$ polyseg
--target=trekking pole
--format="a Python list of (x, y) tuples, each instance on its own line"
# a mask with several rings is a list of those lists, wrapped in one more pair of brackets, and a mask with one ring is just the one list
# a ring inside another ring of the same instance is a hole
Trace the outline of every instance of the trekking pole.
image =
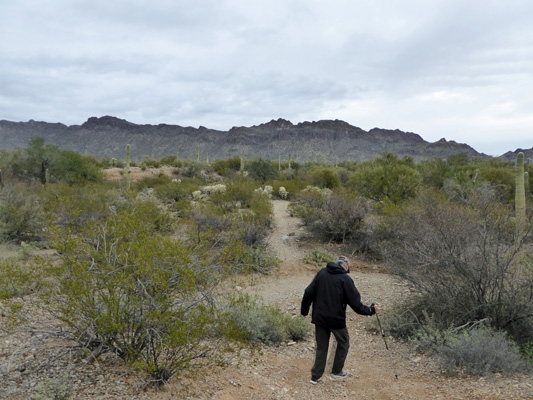
[(378, 314), (376, 312), (376, 316), (381, 333), (383, 339), (392, 365), (395, 377), (398, 381), (398, 376), (394, 365), (394, 361), (387, 342), (386, 337), (379, 318)]

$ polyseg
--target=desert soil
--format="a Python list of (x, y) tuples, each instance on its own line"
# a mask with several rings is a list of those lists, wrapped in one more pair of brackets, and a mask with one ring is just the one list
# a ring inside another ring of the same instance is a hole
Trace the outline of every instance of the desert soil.
[[(481, 399), (485, 400), (508, 399), (533, 399), (533, 380), (526, 376), (455, 377), (443, 374), (434, 358), (415, 353), (407, 344), (388, 338), (390, 351), (386, 350), (382, 337), (375, 329), (375, 317), (360, 316), (349, 310), (347, 314), (351, 345), (345, 368), (349, 372), (346, 378), (333, 378), (327, 373), (317, 385), (310, 385), (310, 369), (314, 360), (314, 335), (309, 336), (305, 341), (285, 343), (277, 347), (264, 347), (259, 358), (245, 357), (234, 361), (229, 368), (205, 371), (196, 381), (190, 383), (188, 392), (179, 382), (172, 382), (161, 390), (139, 390), (139, 376), (132, 372), (127, 374), (117, 360), (104, 358), (92, 364), (65, 358), (53, 362), (45, 371), (32, 372), (32, 368), (43, 355), (48, 356), (53, 353), (46, 350), (47, 341), (40, 342), (31, 337), (22, 335), (0, 336), (0, 399), (30, 399), (45, 377), (64, 377), (76, 392), (76, 399), (154, 399), (158, 400), (181, 399), (199, 400), (330, 399)], [(304, 289), (309, 284), (319, 268), (303, 262), (304, 255), (313, 248), (307, 240), (299, 240), (301, 229), (298, 219), (290, 216), (287, 210), (288, 202), (276, 200), (274, 204), (274, 227), (268, 243), (281, 261), (279, 271), (235, 284), (235, 289), (261, 295), (267, 303), (278, 305), (287, 312), (299, 318), (299, 306)], [(380, 303), (384, 319), (387, 309), (413, 293), (408, 284), (386, 273), (381, 265), (352, 259), (352, 276), (365, 304)], [(329, 246), (328, 251), (334, 255), (338, 250)]]

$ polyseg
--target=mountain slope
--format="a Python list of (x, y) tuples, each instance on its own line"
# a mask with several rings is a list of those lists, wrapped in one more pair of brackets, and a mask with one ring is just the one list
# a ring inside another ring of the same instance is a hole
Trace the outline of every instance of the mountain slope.
[(26, 146), (32, 137), (43, 137), (47, 143), (52, 143), (63, 149), (71, 149), (79, 152), (124, 159), (126, 145), (130, 143), (132, 159), (139, 160), (146, 156), (158, 158), (168, 155), (177, 155), (182, 159), (188, 158), (196, 159), (198, 151), (202, 160), (213, 160), (237, 155), (249, 158), (286, 159), (290, 156), (299, 161), (326, 160), (333, 162), (348, 160), (362, 161), (375, 158), (389, 152), (402, 156), (411, 156), (416, 160), (434, 157), (446, 158), (453, 154), (465, 154), (469, 157), (485, 157), (467, 145), (443, 139), (434, 143), (427, 142), (415, 133), (375, 128), (368, 132), (339, 120), (325, 120), (294, 124), (282, 118), (252, 127), (234, 127), (227, 131), (162, 124), (158, 125), (139, 125), (111, 116), (91, 117), (84, 124), (68, 126), (60, 123), (0, 121), (0, 148), (7, 149)]

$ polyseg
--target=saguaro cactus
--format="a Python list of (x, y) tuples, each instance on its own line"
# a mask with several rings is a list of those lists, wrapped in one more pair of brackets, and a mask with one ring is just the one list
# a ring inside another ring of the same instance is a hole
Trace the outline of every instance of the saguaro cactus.
[(527, 170), (524, 174), (525, 193), (527, 199), (530, 192), (529, 183), (529, 174)]
[(131, 186), (131, 179), (130, 160), (130, 146), (131, 145), (127, 144), (126, 149), (126, 189), (129, 190)]
[(515, 181), (516, 185), (515, 194), (515, 209), (516, 225), (517, 233), (519, 236), (525, 231), (526, 227), (526, 201), (525, 190), (524, 167), (524, 153), (520, 151), (517, 155), (516, 164), (516, 170)]

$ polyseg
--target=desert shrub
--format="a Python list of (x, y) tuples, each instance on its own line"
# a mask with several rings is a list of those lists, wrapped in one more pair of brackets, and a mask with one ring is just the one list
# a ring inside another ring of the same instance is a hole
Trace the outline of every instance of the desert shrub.
[(355, 190), (365, 197), (380, 202), (387, 200), (398, 203), (415, 196), (421, 183), (421, 177), (411, 157), (405, 157), (399, 160), (395, 154), (387, 154), (381, 158), (360, 164), (349, 180), (347, 186)]
[(91, 184), (80, 186), (74, 186), (62, 182), (50, 185), (46, 189), (42, 194), (42, 198), (44, 209), (51, 217), (56, 225), (67, 225), (73, 228), (77, 226), (80, 227), (87, 221), (98, 219), (103, 219), (110, 210), (118, 210), (127, 207), (131, 204), (132, 200), (124, 196), (119, 189), (110, 184)]
[(257, 193), (265, 196), (269, 198), (269, 200), (272, 196), (273, 189), (272, 186), (268, 185), (263, 186), (265, 187), (261, 187), (254, 190), (254, 193)]
[(114, 352), (128, 364), (147, 371), (154, 383), (163, 383), (175, 375), (195, 372), (199, 366), (222, 361), (223, 350), (229, 350), (233, 339), (238, 339), (238, 334), (222, 312), (215, 307), (214, 290), (221, 278), (220, 270), (207, 263), (208, 257), (197, 248), (193, 250), (183, 242), (162, 233), (162, 225), (156, 220), (164, 220), (166, 215), (158, 216), (157, 212), (163, 213), (160, 209), (147, 204), (108, 214), (104, 220), (91, 220), (75, 232), (65, 227), (57, 232), (55, 245), (61, 255), (62, 265), (57, 274), (58, 288), (43, 295), (47, 308), (65, 324), (63, 336), (75, 341), (95, 357), (104, 352)]
[(451, 373), (455, 373), (462, 368), (465, 372), (480, 375), (486, 375), (490, 373), (502, 373), (507, 374), (531, 372), (531, 367), (526, 360), (521, 357), (518, 347), (512, 342), (508, 338), (504, 332), (483, 328), (476, 328), (462, 333), (454, 340), (440, 347), (440, 358), (442, 367), (447, 371)]
[(154, 177), (155, 176), (144, 177), (135, 183), (134, 187), (137, 191), (141, 191), (146, 188), (154, 188), (159, 185), (165, 185), (172, 182), (172, 178), (164, 174), (160, 174)]
[(293, 316), (287, 320), (287, 331), (290, 338), (295, 341), (302, 340), (309, 336), (309, 335), (312, 330), (312, 326), (308, 320), (299, 316)]
[(184, 182), (180, 179), (170, 177), (161, 173), (158, 177), (146, 177), (142, 179), (135, 184), (135, 190), (140, 191), (144, 190), (147, 188), (152, 188), (155, 196), (163, 203), (175, 207), (177, 202), (190, 198), (190, 194), (191, 186), (196, 188), (199, 182), (190, 182), (190, 179), (184, 179)]
[(32, 395), (31, 400), (68, 400), (75, 399), (76, 395), (72, 384), (67, 377), (62, 377), (58, 379), (48, 379), (38, 384), (35, 388), (35, 394)]
[(71, 150), (60, 150), (56, 145), (46, 144), (43, 138), (35, 137), (30, 140), (27, 148), (10, 153), (8, 164), (9, 174), (23, 180), (37, 180), (42, 183), (47, 183), (47, 173), (51, 182), (65, 181), (70, 184), (83, 184), (89, 182), (100, 182), (103, 178), (102, 169), (102, 164), (96, 157), (83, 155)]
[(256, 183), (252, 180), (247, 178), (238, 177), (238, 178), (231, 180), (225, 182), (226, 186), (226, 191), (222, 193), (218, 193), (211, 196), (210, 197), (211, 202), (221, 208), (226, 212), (232, 211), (237, 208), (249, 208), (253, 197), (254, 197), (254, 191), (257, 187)]
[(296, 321), (289, 315), (282, 312), (278, 307), (265, 305), (258, 297), (252, 297), (248, 295), (241, 295), (232, 299), (229, 312), (229, 318), (238, 326), (247, 333), (248, 340), (255, 343), (264, 343), (268, 345), (277, 345), (289, 339), (298, 340), (306, 336), (312, 328), (305, 319), (301, 318), (302, 321)]
[(39, 194), (42, 190), (42, 186), (34, 184), (27, 186), (21, 183), (11, 185), (5, 185), (0, 191), (0, 240), (5, 241), (22, 242), (40, 242), (45, 239), (45, 229), (47, 225), (47, 217), (44, 211), (42, 201)]
[(44, 285), (45, 283), (43, 275), (44, 266), (40, 267), (33, 263), (14, 258), (4, 260), (0, 260), (0, 299), (7, 299), (17, 297), (21, 297), (36, 291)]
[(173, 204), (180, 201), (180, 200), (185, 198), (183, 191), (184, 190), (180, 187), (180, 183), (173, 180), (167, 181), (169, 182), (159, 184), (154, 187), (154, 192), (157, 197), (164, 203), (169, 204)]
[(422, 194), (414, 201), (396, 214), (392, 213), (387, 216), (382, 248), (389, 270), (403, 277), (415, 285), (422, 295), (416, 298), (418, 305), (413, 308), (419, 319), (423, 310), (435, 317), (440, 329), (467, 324), (487, 319), (494, 329), (507, 331), (518, 343), (523, 344), (531, 340), (533, 332), (533, 305), (531, 301), (531, 289), (533, 277), (522, 243), (517, 243), (514, 236), (515, 230), (512, 210), (500, 202), (496, 196), (496, 192), (485, 186), (477, 189), (461, 202), (448, 200), (442, 193), (430, 191)]
[(97, 161), (94, 157), (82, 155), (74, 151), (68, 150), (61, 150), (58, 155), (56, 160), (50, 167), (50, 171), (51, 177), (59, 181), (64, 181), (70, 184), (85, 184), (93, 182), (101, 182), (103, 178), (101, 168)]
[(182, 168), (182, 173), (185, 177), (194, 178), (205, 178), (204, 173), (203, 175), (202, 171), (205, 166), (201, 162), (195, 161), (187, 161)]
[(309, 185), (309, 182), (300, 178), (301, 177), (295, 177), (291, 179), (286, 178), (283, 174), (279, 177), (285, 179), (281, 179), (269, 181), (269, 184), (273, 187), (274, 193), (280, 197), (279, 194), (280, 187), (284, 187), (288, 194), (287, 200), (292, 200), (295, 194), (299, 193), (301, 190), (305, 189), (305, 187)]
[(163, 166), (177, 166), (179, 162), (178, 157), (175, 155), (166, 155), (168, 156), (164, 156), (159, 160), (159, 164)]
[(250, 161), (246, 168), (251, 178), (259, 181), (264, 183), (268, 180), (274, 179), (278, 176), (278, 171), (272, 162), (260, 158)]
[(436, 189), (440, 189), (444, 186), (444, 182), (450, 175), (450, 168), (446, 161), (441, 158), (430, 158), (432, 159), (425, 160), (417, 164), (417, 170), (419, 171), (422, 183), (426, 186), (435, 188)]
[(332, 192), (329, 188), (322, 189), (314, 186), (308, 185), (306, 188), (301, 190), (296, 197), (295, 201), (289, 205), (289, 211), (294, 215), (298, 214), (305, 224), (312, 222), (315, 218), (314, 215), (318, 209), (321, 209), (330, 197)]
[(233, 156), (226, 159), (220, 159), (216, 160), (212, 163), (212, 167), (214, 171), (223, 176), (230, 175), (228, 174), (234, 173), (240, 170), (241, 160), (239, 156)]
[(314, 190), (310, 190), (307, 194), (300, 196), (301, 201), (292, 208), (296, 216), (300, 217), (308, 230), (322, 240), (331, 241), (338, 243), (353, 243), (358, 251), (366, 251), (369, 247), (368, 234), (365, 230), (365, 219), (369, 214), (371, 210), (370, 205), (368, 201), (344, 189), (338, 188), (328, 194)]
[[(202, 202), (191, 208), (187, 215), (188, 220), (193, 224), (193, 230), (195, 239), (198, 243), (204, 240), (211, 243), (221, 245), (231, 238), (238, 238), (248, 245), (260, 246), (267, 235), (272, 221), (272, 205), (269, 199), (265, 196), (252, 192), (248, 196), (247, 203), (244, 208), (241, 204), (237, 205), (227, 197), (227, 192), (235, 189), (234, 185), (228, 185), (228, 190), (209, 196), (209, 201)], [(240, 189), (240, 185), (236, 185)]]
[(312, 185), (323, 188), (327, 188), (332, 189), (336, 187), (340, 186), (340, 179), (338, 171), (332, 167), (325, 167), (317, 166), (307, 171), (308, 178), (311, 182)]
[(317, 267), (326, 265), (329, 262), (334, 262), (336, 259), (334, 255), (332, 255), (323, 249), (316, 249), (312, 250), (304, 256), (304, 262), (317, 266)]
[(229, 241), (220, 249), (215, 258), (217, 264), (222, 265), (229, 274), (261, 273), (266, 274), (276, 268), (279, 262), (275, 254), (268, 250), (258, 247), (252, 247), (247, 245), (238, 237), (234, 237)]
[(239, 239), (245, 244), (249, 246), (260, 246), (264, 244), (264, 240), (268, 237), (268, 227), (252, 214), (247, 213), (242, 216), (242, 220), (238, 222), (235, 222), (235, 228)]
[(401, 339), (408, 341), (415, 347), (417, 351), (431, 354), (438, 351), (438, 348), (455, 339), (457, 335), (457, 331), (452, 328), (443, 328), (441, 324), (437, 323), (434, 315), (429, 315), (419, 299), (415, 301), (411, 298), (392, 308), (386, 315), (383, 320), (383, 324), (388, 334)]
[(187, 220), (192, 225), (190, 231), (190, 236), (196, 243), (200, 243), (204, 242), (213, 245), (217, 244), (220, 246), (231, 236), (233, 223), (231, 216), (224, 213), (217, 207), (211, 203), (207, 202), (200, 202), (194, 207), (190, 208), (186, 215)]

